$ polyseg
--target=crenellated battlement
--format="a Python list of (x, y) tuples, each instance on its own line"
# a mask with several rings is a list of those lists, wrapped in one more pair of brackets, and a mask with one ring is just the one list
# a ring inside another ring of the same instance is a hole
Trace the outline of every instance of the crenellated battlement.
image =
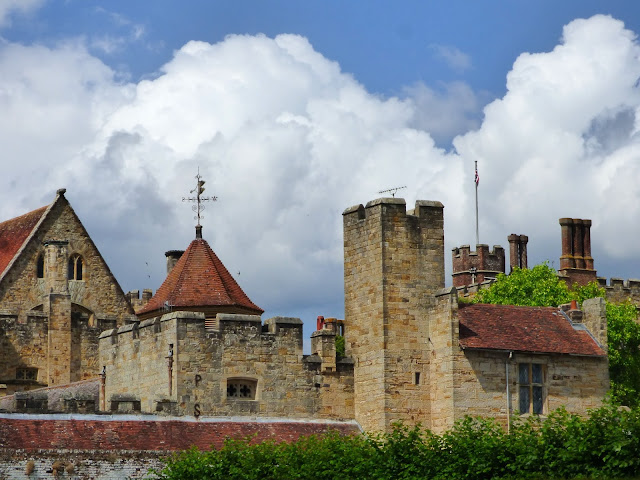
[(365, 207), (361, 204), (347, 208), (343, 213), (345, 222), (351, 222), (376, 218), (386, 219), (393, 218), (406, 218), (411, 221), (416, 219), (427, 220), (442, 221), (442, 211), (444, 206), (440, 201), (418, 200), (414, 203), (416, 208), (406, 211), (406, 201), (402, 198), (380, 198), (368, 202)]
[(604, 288), (606, 293), (606, 300), (617, 303), (624, 302), (629, 299), (636, 304), (640, 304), (640, 279), (625, 279), (613, 277), (607, 283), (607, 278), (602, 277), (598, 277), (597, 281), (600, 287)]
[(499, 274), (505, 272), (505, 251), (502, 246), (496, 245), (490, 250), (488, 245), (484, 244), (478, 244), (475, 251), (471, 251), (470, 245), (465, 245), (452, 249), (452, 270), (453, 284), (456, 288), (483, 282), (494, 278)]
[(139, 310), (149, 302), (153, 295), (153, 289), (144, 289), (141, 296), (139, 290), (133, 290), (126, 293), (125, 295), (127, 299), (135, 311)]
[[(197, 332), (201, 337), (199, 341), (220, 339), (227, 342), (226, 335), (251, 334), (254, 340), (264, 336), (267, 342), (272, 343), (272, 337), (277, 336), (289, 338), (288, 343), (295, 354), (301, 354), (302, 344), (302, 331), (303, 323), (299, 318), (287, 317), (272, 317), (262, 322), (260, 315), (227, 314), (220, 313), (212, 320), (206, 319), (205, 314), (200, 312), (177, 311), (168, 313), (161, 316), (132, 323), (116, 328), (104, 331), (100, 335), (100, 339), (110, 338), (112, 345), (136, 340), (143, 336), (161, 336), (168, 330), (186, 328)], [(189, 328), (188, 324), (193, 324)]]

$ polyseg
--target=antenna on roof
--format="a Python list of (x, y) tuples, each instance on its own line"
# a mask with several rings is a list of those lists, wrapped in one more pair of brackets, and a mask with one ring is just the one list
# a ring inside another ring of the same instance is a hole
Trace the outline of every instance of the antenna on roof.
[(404, 186), (399, 186), (401, 187), (396, 187), (384, 190), (377, 192), (380, 194), (387, 193), (391, 193), (393, 198), (395, 198), (395, 194), (396, 194), (398, 190), (403, 189), (408, 187)]
[(182, 197), (182, 201), (196, 202), (196, 204), (192, 206), (192, 210), (197, 213), (194, 219), (197, 219), (196, 232), (196, 238), (202, 238), (202, 228), (199, 221), (204, 218), (201, 214), (205, 207), (202, 202), (210, 201), (214, 202), (217, 201), (217, 196), (206, 197), (202, 197), (203, 192), (205, 191), (204, 184), (206, 183), (199, 174), (199, 166), (198, 168), (198, 173), (195, 177), (197, 181), (195, 188), (190, 191), (191, 194), (196, 194), (196, 197)]

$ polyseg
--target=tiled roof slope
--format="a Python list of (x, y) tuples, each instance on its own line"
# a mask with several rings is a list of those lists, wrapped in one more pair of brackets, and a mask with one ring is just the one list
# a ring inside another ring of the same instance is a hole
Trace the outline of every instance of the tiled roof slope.
[(0, 276), (4, 273), (11, 261), (16, 255), (44, 214), (48, 207), (46, 206), (20, 216), (0, 223)]
[(585, 356), (605, 356), (606, 354), (586, 330), (575, 330), (570, 321), (561, 311), (553, 307), (525, 307), (505, 305), (471, 304), (460, 304), (458, 312), (460, 327), (459, 339), (461, 348), (526, 352), (567, 354)]
[(263, 310), (251, 301), (231, 275), (204, 239), (194, 239), (180, 258), (156, 293), (146, 305), (135, 313), (139, 315), (162, 310), (166, 302), (175, 310), (179, 308), (234, 307), (241, 309), (245, 313), (262, 314)]
[(256, 443), (269, 439), (281, 442), (292, 442), (303, 436), (324, 434), (330, 431), (336, 431), (344, 435), (357, 435), (361, 431), (355, 422), (333, 422), (282, 420), (271, 421), (267, 419), (260, 421), (202, 419), (198, 421), (191, 420), (142, 418), (120, 416), (113, 419), (109, 416), (75, 415), (71, 418), (67, 415), (1, 415), (0, 420), (0, 449), (41, 450), (109, 450), (168, 451), (185, 450), (194, 446), (206, 451), (212, 446), (220, 448), (227, 437), (237, 439), (250, 438)]

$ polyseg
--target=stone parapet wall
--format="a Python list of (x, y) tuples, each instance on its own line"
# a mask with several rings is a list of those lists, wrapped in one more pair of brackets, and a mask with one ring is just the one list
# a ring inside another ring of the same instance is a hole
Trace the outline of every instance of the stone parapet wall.
[(617, 303), (621, 303), (629, 300), (636, 305), (640, 305), (640, 279), (634, 279), (610, 278), (607, 282), (607, 278), (599, 277), (597, 279), (599, 286), (605, 289), (606, 299), (611, 302)]
[[(198, 416), (239, 415), (308, 418), (353, 418), (353, 365), (343, 362), (338, 369), (334, 357), (332, 369), (323, 368), (322, 362), (302, 356), (302, 323), (298, 318), (274, 317), (263, 322), (256, 315), (217, 314), (217, 329), (207, 329), (204, 314), (193, 312), (173, 312), (163, 316), (104, 332), (100, 338), (100, 363), (106, 366), (106, 406), (108, 410), (139, 408), (144, 412)], [(246, 396), (229, 396), (228, 387), (238, 388), (246, 384)]]

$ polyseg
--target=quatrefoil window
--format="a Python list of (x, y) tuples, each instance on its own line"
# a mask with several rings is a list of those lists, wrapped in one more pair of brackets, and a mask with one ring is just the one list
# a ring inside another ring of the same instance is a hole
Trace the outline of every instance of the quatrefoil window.
[(227, 380), (227, 398), (247, 400), (254, 400), (256, 395), (257, 380), (243, 379), (231, 378)]

